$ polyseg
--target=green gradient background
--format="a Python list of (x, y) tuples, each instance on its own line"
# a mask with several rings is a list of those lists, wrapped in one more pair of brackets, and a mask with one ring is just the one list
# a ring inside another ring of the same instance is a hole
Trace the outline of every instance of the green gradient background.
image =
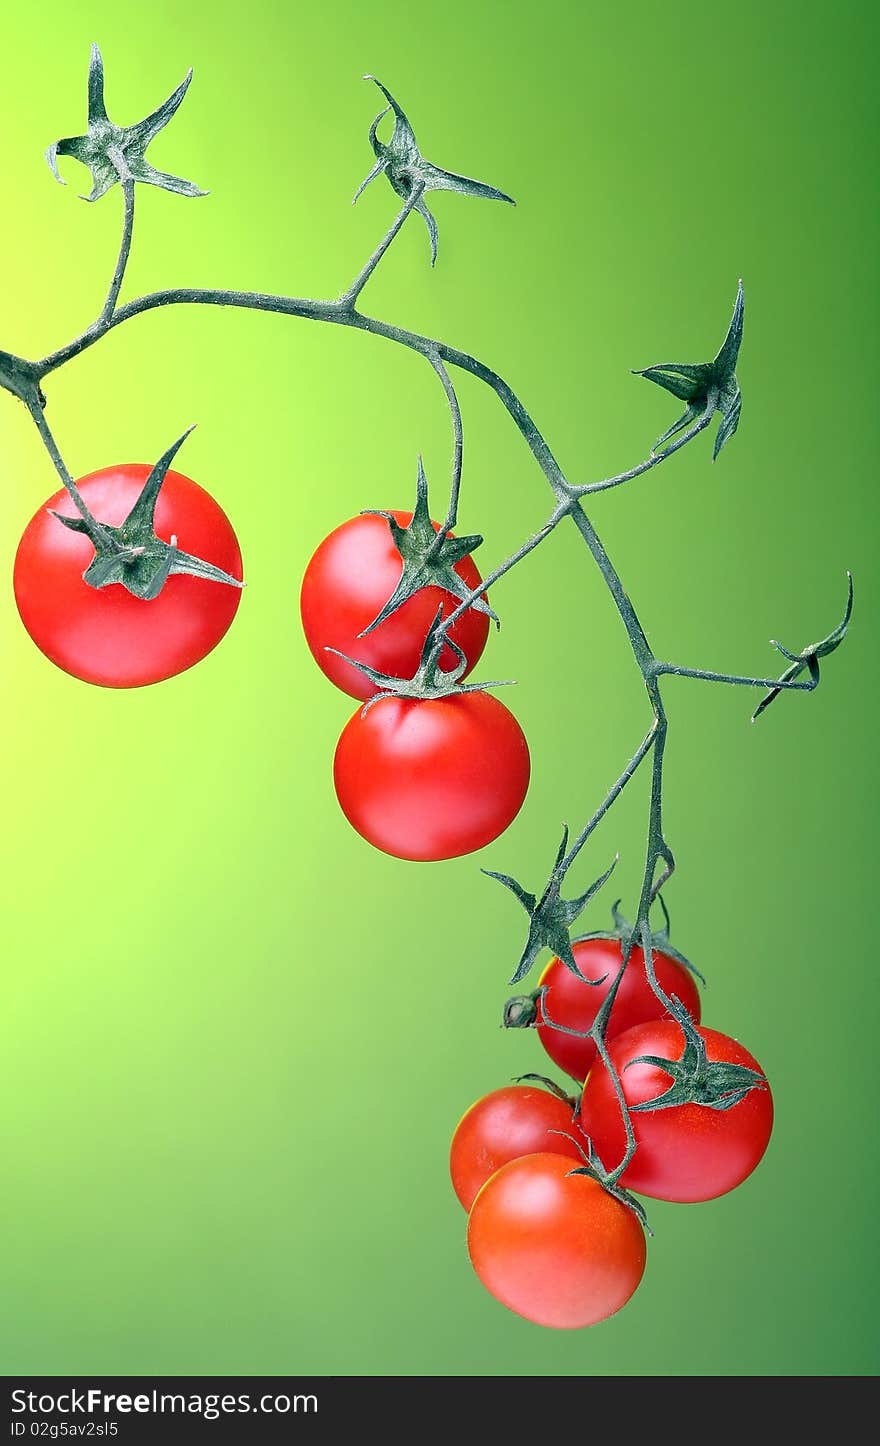
[[(504, 1312), (472, 1277), (445, 1165), (450, 1130), (471, 1099), (543, 1060), (536, 1039), (496, 1027), (524, 918), (478, 864), (542, 880), (562, 821), (585, 818), (643, 734), (647, 711), (623, 631), (576, 534), (561, 533), (494, 595), (506, 624), (485, 655), (488, 675), (521, 679), (512, 703), (532, 742), (534, 783), (519, 820), (484, 856), (423, 867), (373, 853), (343, 822), (330, 785), (331, 751), (351, 707), (314, 669), (298, 629), (295, 592), (308, 555), (328, 529), (363, 506), (407, 506), (421, 449), (441, 503), (449, 452), (448, 419), (435, 377), (417, 357), (368, 337), (272, 316), (178, 310), (133, 321), (50, 381), (50, 419), (74, 473), (124, 459), (151, 460), (192, 420), (200, 423), (180, 462), (227, 507), (243, 543), (249, 587), (228, 640), (198, 669), (149, 691), (102, 693), (53, 670), (21, 630), (8, 581), (19, 531), (56, 482), (22, 407), (0, 395), (3, 756), (0, 1362), (7, 1373), (870, 1374), (876, 1367), (875, 965), (870, 947), (877, 801), (871, 757), (878, 688), (873, 650), (877, 547), (875, 5), (742, 2), (734, 11), (627, 4), (339, 4), (302, 8), (271, 0), (133, 6), (48, 3), (5, 13), (0, 64), (2, 345), (34, 356), (75, 334), (96, 312), (113, 268), (121, 197), (83, 206), (84, 172), (59, 189), (40, 158), (47, 141), (83, 128), (88, 42), (103, 44), (111, 113), (126, 121), (147, 113), (194, 63), (196, 82), (152, 160), (212, 189), (195, 202), (143, 188), (126, 295), (168, 284), (218, 284), (332, 296), (353, 276), (395, 213), (391, 192), (376, 184), (353, 212), (348, 200), (371, 162), (366, 133), (378, 99), (358, 78), (373, 69), (401, 96), (429, 157), (511, 190), (519, 209), (439, 196), (440, 261), (432, 274), (422, 224), (409, 224), (367, 295), (370, 310), (465, 346), (499, 367), (530, 406), (572, 478), (587, 480), (637, 460), (674, 415), (672, 400), (627, 375), (633, 365), (710, 356), (723, 334), (740, 273), (748, 289), (742, 430), (714, 468), (702, 442), (657, 474), (598, 500), (592, 513), (659, 653), (693, 665), (773, 670), (770, 633), (797, 647), (837, 622), (850, 565), (858, 583), (854, 631), (813, 697), (784, 699), (751, 730), (752, 695), (670, 681), (667, 825), (681, 865), (670, 895), (675, 939), (709, 975), (705, 1021), (742, 1037), (773, 1078), (779, 1121), (766, 1163), (737, 1195), (700, 1207), (654, 1206), (649, 1267), (638, 1295), (617, 1319), (586, 1333), (545, 1333)], [(486, 533), (485, 568), (547, 514), (549, 490), (495, 397), (466, 377), (464, 528)], [(646, 779), (640, 778), (597, 835), (575, 883), (593, 876), (620, 849), (619, 888), (631, 902), (643, 851)]]

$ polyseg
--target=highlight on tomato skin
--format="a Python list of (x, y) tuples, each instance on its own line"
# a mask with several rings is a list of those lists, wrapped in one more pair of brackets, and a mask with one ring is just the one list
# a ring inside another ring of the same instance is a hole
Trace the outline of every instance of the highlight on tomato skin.
[[(148, 601), (135, 597), (117, 582), (102, 588), (89, 587), (82, 576), (95, 554), (89, 538), (66, 528), (48, 509), (74, 518), (78, 514), (67, 492), (62, 488), (36, 512), (24, 530), (15, 558), (13, 577), (15, 599), (23, 624), (38, 648), (61, 669), (84, 682), (115, 688), (138, 687), (161, 681), (194, 666), (221, 641), (235, 617), (241, 598), (241, 589), (185, 574), (170, 575), (158, 596)], [(175, 535), (181, 549), (209, 562), (240, 581), (244, 573), (237, 537), (225, 512), (207, 491), (182, 473), (167, 470), (155, 507), (155, 533), (168, 542)], [(111, 526), (120, 526), (137, 500), (152, 469), (147, 464), (124, 464), (99, 470), (79, 480), (77, 486), (93, 516)]]
[[(537, 1030), (542, 1046), (552, 1061), (582, 1084), (597, 1056), (595, 1041), (576, 1037), (546, 1022), (545, 1016), (568, 1029), (589, 1031), (605, 997), (622, 965), (622, 945), (618, 939), (593, 939), (574, 942), (572, 950), (576, 964), (586, 979), (602, 981), (591, 985), (577, 978), (561, 959), (554, 958), (542, 973), (538, 985), (547, 992), (537, 1003)], [(633, 947), (628, 965), (622, 977), (607, 1024), (605, 1037), (608, 1041), (636, 1025), (667, 1016), (666, 1008), (649, 983), (642, 948)], [(697, 1024), (701, 1017), (701, 999), (694, 975), (685, 966), (657, 948), (651, 952), (656, 975), (663, 992), (677, 998)]]
[[(404, 566), (385, 517), (364, 513), (341, 524), (321, 542), (308, 563), (301, 586), (300, 607), (302, 626), (313, 658), (330, 681), (352, 697), (366, 701), (376, 690), (364, 674), (327, 648), (333, 648), (390, 677), (411, 679), (416, 673), (425, 639), (441, 605), (445, 617), (460, 603), (452, 593), (433, 585), (422, 588), (364, 638), (360, 636), (393, 595)], [(450, 638), (464, 652), (468, 674), (482, 656), (489, 629), (489, 615), (470, 606), (450, 630)], [(471, 556), (465, 556), (454, 567), (470, 591), (476, 588), (483, 579)], [(449, 672), (460, 660), (447, 644), (440, 656), (440, 667)], [(391, 515), (402, 527), (412, 522), (412, 512), (394, 510)]]
[(497, 1170), (515, 1158), (536, 1153), (555, 1153), (582, 1164), (583, 1154), (576, 1141), (578, 1130), (573, 1118), (575, 1102), (561, 1099), (547, 1089), (523, 1084), (516, 1084), (495, 1090), (479, 1099), (466, 1111), (455, 1130), (450, 1148), (450, 1175), (455, 1192), (464, 1209), (469, 1211), (480, 1189)]
[(573, 1163), (559, 1154), (539, 1153), (520, 1157), (503, 1166), (482, 1188), (473, 1203), (468, 1222), (468, 1249), (472, 1265), (483, 1285), (502, 1305), (535, 1324), (558, 1329), (574, 1329), (596, 1324), (615, 1314), (629, 1301), (642, 1279), (647, 1255), (644, 1231), (634, 1212), (587, 1175), (572, 1174)]
[(352, 715), (339, 740), (334, 759), (334, 783), (340, 806), (352, 826), (371, 844), (394, 857), (417, 861), (433, 861), (461, 856), (492, 842), (511, 824), (525, 799), (531, 773), (527, 740), (512, 713), (492, 694), (476, 691), (426, 699), (387, 697)]
[[(619, 1183), (636, 1194), (677, 1203), (694, 1203), (712, 1200), (738, 1187), (757, 1167), (769, 1144), (773, 1123), (773, 1099), (767, 1083), (748, 1092), (741, 1101), (724, 1110), (694, 1103), (629, 1113), (636, 1140), (636, 1151)], [(675, 1020), (667, 1019), (639, 1025), (609, 1042), (608, 1051), (630, 1107), (660, 1098), (672, 1083), (671, 1076), (655, 1065), (635, 1062), (647, 1055), (673, 1061), (682, 1058), (683, 1034)], [(603, 1062), (596, 1061), (587, 1079), (581, 1102), (581, 1127), (603, 1161), (622, 1159), (626, 1144), (622, 1115), (611, 1078)], [(737, 1041), (722, 1033), (700, 1026), (697, 1031), (705, 1043), (708, 1059), (740, 1065), (763, 1074), (755, 1058)]]

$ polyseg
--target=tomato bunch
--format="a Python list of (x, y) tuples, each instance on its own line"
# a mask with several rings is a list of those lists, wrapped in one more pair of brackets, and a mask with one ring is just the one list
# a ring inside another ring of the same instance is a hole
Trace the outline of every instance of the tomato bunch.
[[(537, 995), (508, 1001), (505, 1023), (535, 1025), (548, 1054), (584, 1085), (575, 1098), (548, 1081), (496, 1090), (470, 1106), (454, 1133), (449, 1159), (453, 1188), (469, 1215), (467, 1240), (471, 1263), (484, 1286), (504, 1305), (533, 1323), (559, 1328), (584, 1327), (610, 1317), (630, 1299), (642, 1277), (646, 1257), (643, 1208), (634, 1196), (683, 1203), (711, 1200), (739, 1186), (756, 1167), (768, 1145), (773, 1119), (772, 1095), (758, 1063), (735, 1039), (699, 1025), (699, 996), (680, 956), (657, 954), (654, 973), (665, 999), (652, 989), (642, 951), (632, 949), (624, 970), (623, 938), (610, 935), (575, 942), (573, 953), (579, 975), (557, 957), (544, 972)], [(599, 1054), (591, 1029), (614, 982), (618, 985), (601, 1036), (607, 1061)], [(629, 1147), (624, 1107), (634, 1138)]]
[[(735, 1188), (755, 1169), (769, 1141), (773, 1111), (770, 1089), (755, 1059), (730, 1036), (703, 1027), (693, 967), (669, 945), (668, 927), (652, 937), (651, 967), (614, 906), (614, 930), (574, 940), (565, 958), (554, 956), (533, 993), (508, 1000), (503, 1021), (509, 1026), (534, 1026), (548, 1057), (578, 1083), (577, 1096), (536, 1075), (488, 1094), (466, 1111), (454, 1134), (449, 1158), (453, 1188), (468, 1216), (468, 1249), (474, 1270), (492, 1295), (514, 1312), (542, 1326), (573, 1328), (594, 1324), (617, 1312), (637, 1290), (646, 1264), (644, 1209), (635, 1196), (685, 1203), (710, 1200)], [(392, 856), (412, 860), (449, 859), (483, 847), (507, 828), (523, 804), (531, 774), (528, 746), (514, 715), (490, 692), (464, 680), (482, 656), (492, 615), (471, 551), (479, 538), (459, 538), (430, 519), (422, 468), (415, 511), (361, 514), (336, 528), (318, 547), (305, 570), (299, 602), (308, 647), (328, 679), (359, 702), (337, 743), (332, 774), (342, 813), (367, 841)], [(14, 589), (21, 618), (38, 647), (61, 668), (93, 684), (128, 688), (170, 677), (205, 657), (229, 628), (239, 603), (243, 565), (233, 528), (215, 501), (193, 481), (169, 468), (180, 441), (156, 464), (109, 467), (56, 494), (26, 527), (15, 560)]]

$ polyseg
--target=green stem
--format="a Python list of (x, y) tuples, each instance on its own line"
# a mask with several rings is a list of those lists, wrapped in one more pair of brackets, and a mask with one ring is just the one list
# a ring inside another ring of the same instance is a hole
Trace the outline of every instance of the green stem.
[(405, 223), (409, 215), (424, 193), (424, 184), (420, 183), (415, 186), (386, 234), (347, 290), (341, 295), (340, 304), (349, 308), (353, 308), (361, 292)]
[(540, 544), (569, 512), (571, 504), (566, 502), (558, 505), (544, 526), (523, 543), (517, 550), (501, 563), (444, 618), (436, 630), (436, 637), (441, 641), (466, 610), (492, 586)]
[(593, 1039), (598, 1053), (612, 1082), (625, 1130), (626, 1140), (624, 1155), (615, 1167), (605, 1178), (608, 1185), (615, 1185), (630, 1162), (636, 1150), (636, 1139), (620, 1076), (611, 1059), (606, 1044), (607, 1023), (620, 985), (629, 963), (634, 943), (634, 937), (632, 933), (623, 945), (621, 965), (586, 1037)]
[(811, 679), (800, 681), (795, 679), (787, 680), (778, 677), (766, 678), (730, 674), (686, 667), (665, 663), (657, 663), (654, 674), (689, 678), (732, 685), (767, 689), (772, 688), (811, 691), (816, 687), (816, 682)]
[[(633, 1126), (625, 1095), (621, 1078), (608, 1053), (604, 1029), (593, 1034), (597, 1051), (611, 1080), (619, 1106), (626, 1137), (626, 1144), (624, 1154), (616, 1166), (604, 1176), (604, 1183), (609, 1186), (615, 1185), (626, 1169), (635, 1154), (637, 1145)], [(629, 961), (627, 957), (618, 974), (617, 981), (621, 979)]]
[(110, 548), (113, 544), (103, 525), (94, 518), (64, 462), (40, 404), (35, 401), (27, 404), (42, 440), (64, 486), (80, 514), (88, 525), (92, 538), (102, 542)]
[(124, 180), (122, 184), (124, 199), (124, 213), (122, 237), (116, 266), (106, 300), (98, 321), (98, 325), (108, 323), (114, 313), (123, 281), (132, 243), (135, 197), (135, 184), (133, 180)]
[(633, 756), (602, 802), (577, 836), (560, 866), (560, 870), (564, 873), (568, 871), (592, 833), (609, 810), (634, 774), (650, 750), (657, 744), (659, 721), (655, 718), (645, 737)]
[(440, 381), (446, 395), (450, 410), (453, 435), (453, 453), (448, 510), (444, 521), (428, 554), (429, 559), (436, 555), (449, 533), (456, 524), (461, 482), (463, 457), (463, 429), (461, 412), (456, 392), (448, 371), (439, 355), (429, 353), (428, 358)]
[(711, 390), (704, 413), (673, 442), (658, 453), (652, 452), (649, 457), (639, 464), (628, 470), (597, 482), (576, 486), (572, 489), (577, 496), (585, 496), (611, 489), (636, 478), (650, 470), (677, 452), (702, 432), (711, 423), (717, 403), (717, 392)]
[[(656, 679), (647, 684), (655, 712), (652, 728), (631, 762), (629, 777), (653, 746), (651, 791), (645, 865), (636, 922), (624, 944), (621, 967), (589, 1031), (610, 1078), (617, 1098), (626, 1135), (626, 1143), (623, 1157), (606, 1177), (607, 1185), (614, 1185), (624, 1173), (636, 1150), (636, 1140), (622, 1082), (610, 1058), (605, 1041), (609, 1017), (622, 978), (629, 963), (636, 936), (641, 938), (647, 976), (653, 990), (667, 1009), (672, 1005), (659, 983), (654, 970), (649, 916), (652, 902), (674, 869), (674, 858), (664, 838), (662, 826), (662, 787), (667, 721)], [(659, 879), (655, 880), (657, 865), (662, 859), (666, 868)]]

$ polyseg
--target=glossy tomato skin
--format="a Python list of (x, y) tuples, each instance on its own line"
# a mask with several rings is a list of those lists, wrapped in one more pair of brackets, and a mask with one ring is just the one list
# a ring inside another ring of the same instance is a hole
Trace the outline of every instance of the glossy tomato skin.
[[(574, 957), (580, 971), (588, 979), (604, 980), (600, 985), (582, 983), (558, 958), (551, 961), (540, 978), (539, 985), (546, 988), (546, 1008), (551, 1019), (572, 1029), (589, 1030), (620, 968), (623, 948), (618, 940), (584, 940), (573, 945)], [(638, 1024), (669, 1015), (651, 987), (646, 972), (643, 951), (635, 947), (619, 987), (608, 1022), (606, 1037), (607, 1041)], [(596, 1047), (592, 1040), (578, 1039), (544, 1022), (543, 1001), (539, 1001), (537, 1030), (542, 1044), (550, 1058), (576, 1080), (583, 1082), (596, 1057)], [(667, 995), (677, 997), (697, 1024), (701, 1016), (701, 1003), (695, 979), (688, 969), (661, 951), (655, 950), (653, 954), (654, 967), (659, 983)]]
[(453, 1136), (450, 1153), (450, 1172), (454, 1190), (465, 1210), (470, 1210), (476, 1195), (489, 1178), (511, 1160), (534, 1153), (555, 1153), (582, 1164), (582, 1156), (573, 1140), (564, 1137), (578, 1134), (573, 1119), (573, 1107), (545, 1089), (522, 1085), (514, 1085), (496, 1090), (474, 1103), (461, 1119)]
[(489, 693), (473, 692), (426, 700), (389, 697), (352, 716), (339, 739), (334, 760), (334, 781), (339, 804), (352, 826), (374, 846), (398, 858), (427, 861), (456, 857), (485, 846), (506, 829), (520, 809), (528, 787), (530, 768), (528, 747), (520, 726), (507, 708)]
[[(210, 652), (226, 633), (237, 611), (241, 594), (238, 588), (182, 574), (170, 577), (158, 597), (148, 602), (134, 597), (120, 583), (94, 590), (81, 577), (95, 555), (90, 539), (65, 527), (46, 510), (52, 508), (66, 516), (79, 515), (67, 493), (61, 489), (34, 515), (23, 533), (15, 559), (13, 582), (19, 614), (33, 641), (55, 665), (83, 681), (108, 687), (127, 688), (153, 683), (186, 670)], [(155, 513), (155, 533), (166, 542), (176, 535), (180, 549), (209, 562), (241, 580), (242, 562), (237, 539), (225, 512), (203, 488), (182, 474), (169, 470), (160, 490)], [(119, 527), (133, 507), (152, 468), (146, 464), (124, 464), (89, 474), (77, 484), (88, 507), (100, 522)]]
[(476, 1273), (489, 1292), (512, 1311), (539, 1325), (567, 1330), (592, 1325), (616, 1313), (631, 1298), (643, 1275), (646, 1253), (644, 1232), (635, 1214), (588, 1176), (570, 1174), (573, 1162), (557, 1154), (543, 1153), (520, 1157), (501, 1168), (480, 1191), (472, 1207), (468, 1224), (468, 1250)]
[[(741, 1102), (725, 1110), (690, 1104), (630, 1115), (638, 1145), (632, 1161), (621, 1178), (621, 1184), (640, 1195), (680, 1203), (692, 1203), (717, 1198), (738, 1186), (755, 1168), (765, 1152), (772, 1131), (773, 1103), (769, 1087), (751, 1090)], [(629, 1062), (646, 1054), (677, 1061), (682, 1055), (683, 1035), (675, 1021), (663, 1020), (637, 1026), (609, 1043), (609, 1055), (621, 1081), (629, 1105), (659, 1098), (672, 1083), (669, 1074), (654, 1066)], [(588, 1134), (607, 1169), (624, 1156), (625, 1138), (620, 1111), (609, 1074), (600, 1060), (588, 1075), (581, 1105), (581, 1128)], [(738, 1042), (721, 1033), (700, 1026), (699, 1032), (706, 1044), (708, 1058), (742, 1065), (763, 1073), (754, 1058)]]
[[(314, 553), (304, 573), (300, 598), (301, 619), (307, 643), (319, 667), (336, 686), (353, 697), (366, 700), (377, 690), (363, 674), (325, 648), (333, 647), (389, 676), (409, 679), (414, 676), (428, 632), (442, 602), (444, 616), (458, 606), (459, 599), (436, 586), (421, 589), (364, 639), (358, 636), (375, 618), (392, 595), (402, 572), (402, 561), (384, 517), (363, 514), (348, 520), (327, 536)], [(470, 607), (449, 633), (465, 655), (469, 673), (483, 652), (489, 628), (489, 616)], [(483, 579), (470, 555), (459, 562), (455, 570), (471, 590)], [(441, 667), (450, 671), (460, 659), (447, 645), (441, 657)], [(411, 512), (395, 511), (391, 514), (402, 527), (412, 519)]]

